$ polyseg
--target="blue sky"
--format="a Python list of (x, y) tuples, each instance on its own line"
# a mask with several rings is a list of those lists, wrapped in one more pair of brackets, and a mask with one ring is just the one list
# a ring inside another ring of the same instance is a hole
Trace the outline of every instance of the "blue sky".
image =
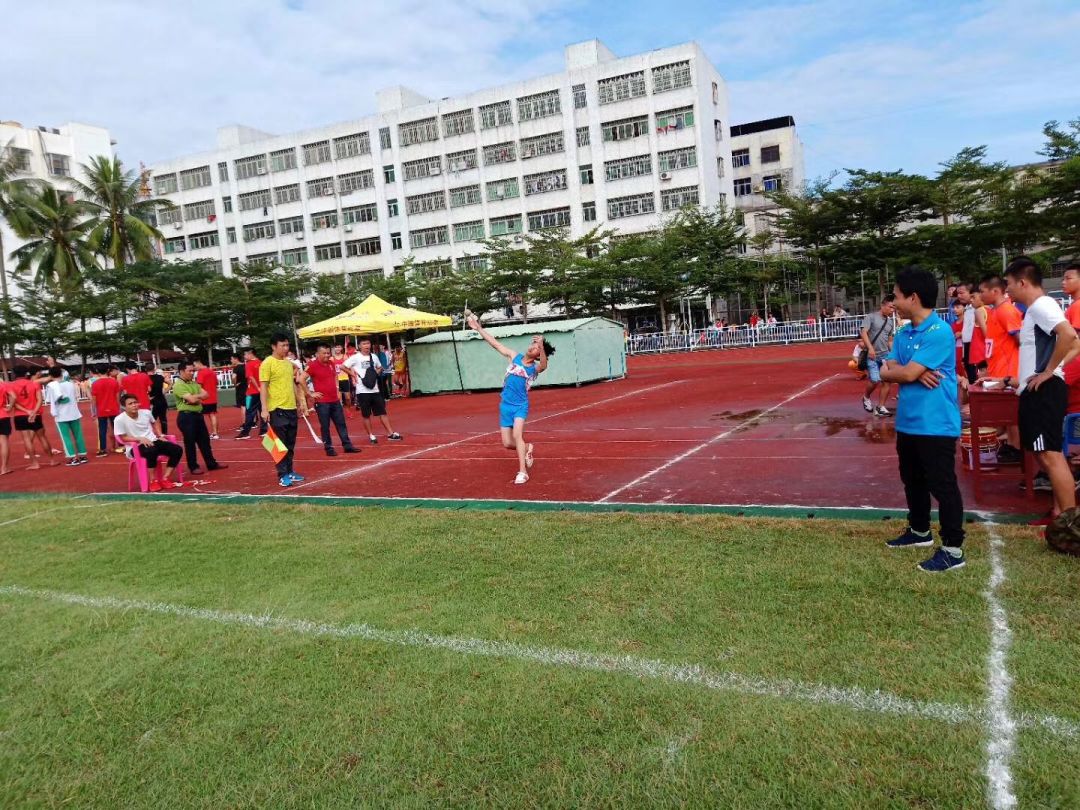
[(991, 158), (1016, 163), (1036, 160), (1044, 120), (1080, 118), (1080, 60), (1076, 53), (1080, 3), (1073, 0), (932, 3), (837, 0), (660, 3), (635, 0), (602, 3), (567, 0), (407, 0), (392, 3), (349, 0), (197, 0), (168, 4), (134, 0), (54, 1), (13, 5), (5, 11), (5, 48), (0, 50), (0, 75), (8, 76), (0, 102), (0, 118), (54, 126), (73, 119), (108, 126), (119, 143), (118, 152), (132, 166), (213, 147), (216, 127), (239, 122), (277, 133), (363, 116), (374, 109), (374, 90), (399, 82), (436, 98), (562, 69), (562, 46), (596, 36), (620, 56), (696, 39), (729, 84), (732, 123), (785, 114), (794, 115), (805, 144), (808, 176), (820, 176), (847, 167), (933, 172), (938, 163), (965, 145), (988, 144)]

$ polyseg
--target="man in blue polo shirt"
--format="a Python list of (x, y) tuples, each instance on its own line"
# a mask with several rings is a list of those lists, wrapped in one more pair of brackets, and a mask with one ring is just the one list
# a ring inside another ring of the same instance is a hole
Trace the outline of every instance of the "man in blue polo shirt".
[(898, 272), (895, 285), (895, 307), (901, 317), (912, 322), (897, 333), (892, 350), (880, 372), (882, 381), (899, 383), (899, 396), (896, 414), (897, 448), (899, 467), (908, 505), (908, 528), (900, 537), (887, 543), (890, 548), (927, 547), (933, 545), (930, 522), (931, 494), (938, 502), (942, 544), (930, 558), (919, 564), (921, 570), (934, 573), (947, 571), (965, 566), (964, 552), (963, 505), (955, 471), (956, 440), (960, 433), (961, 421), (957, 397), (955, 337), (953, 331), (932, 309), (937, 299), (937, 281), (931, 273), (914, 265)]

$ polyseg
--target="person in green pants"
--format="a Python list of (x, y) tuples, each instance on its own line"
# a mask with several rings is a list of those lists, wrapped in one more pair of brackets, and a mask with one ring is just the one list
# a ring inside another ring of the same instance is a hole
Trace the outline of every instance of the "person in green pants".
[(69, 466), (75, 466), (88, 462), (87, 452), (82, 432), (81, 415), (77, 400), (77, 390), (74, 383), (63, 378), (64, 370), (58, 366), (51, 366), (48, 372), (50, 381), (46, 386), (44, 401), (49, 405), (51, 413), (55, 420)]

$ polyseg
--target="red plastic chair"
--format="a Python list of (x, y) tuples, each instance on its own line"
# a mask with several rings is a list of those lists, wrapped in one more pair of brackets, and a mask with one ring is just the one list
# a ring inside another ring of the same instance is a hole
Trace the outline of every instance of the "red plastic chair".
[[(150, 492), (150, 481), (148, 465), (146, 459), (141, 456), (141, 444), (137, 442), (126, 441), (117, 437), (131, 451), (127, 456), (129, 464), (128, 469), (128, 491), (132, 491), (134, 485), (137, 480), (141, 492)], [(155, 467), (155, 480), (160, 483), (163, 481), (163, 472), (162, 465), (168, 462), (167, 456), (160, 456)], [(182, 485), (183, 479), (182, 467), (179, 463), (175, 469), (176, 481)], [(173, 443), (177, 443), (175, 435), (169, 434), (162, 437)]]

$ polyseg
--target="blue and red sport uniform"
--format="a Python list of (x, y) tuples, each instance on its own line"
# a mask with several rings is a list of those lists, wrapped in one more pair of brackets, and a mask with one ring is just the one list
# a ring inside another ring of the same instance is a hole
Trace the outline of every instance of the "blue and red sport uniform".
[(529, 408), (528, 393), (538, 374), (535, 364), (525, 365), (523, 354), (519, 353), (511, 360), (505, 374), (500, 406), (500, 427), (507, 428), (513, 428), (515, 418), (526, 419)]

